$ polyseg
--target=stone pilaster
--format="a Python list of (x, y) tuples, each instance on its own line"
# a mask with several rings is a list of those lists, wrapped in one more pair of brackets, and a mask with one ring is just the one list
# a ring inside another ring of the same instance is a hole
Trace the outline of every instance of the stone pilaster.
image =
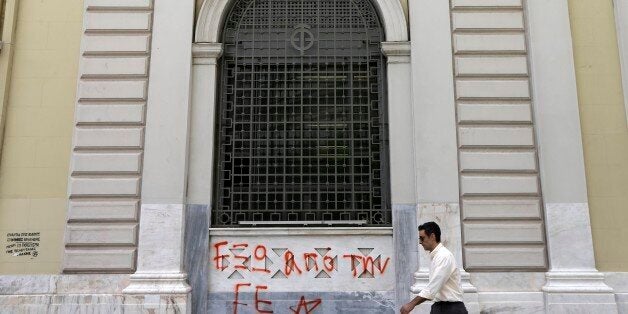
[[(417, 190), (417, 225), (429, 221), (435, 221), (440, 225), (443, 232), (442, 239), (443, 243), (454, 255), (461, 272), (466, 305), (471, 314), (479, 311), (477, 289), (470, 283), (469, 276), (463, 269), (459, 192), (455, 102), (454, 95), (450, 16), (449, 1), (438, 1), (420, 0), (409, 2), (410, 18), (410, 27), (412, 34), (412, 90), (415, 133)], [(415, 296), (429, 282), (429, 256), (415, 239), (419, 263), (414, 274), (414, 283), (410, 289)], [(429, 313), (429, 306), (423, 305), (415, 309), (416, 313)]]
[(172, 2), (156, 2), (154, 8), (152, 49), (150, 68), (150, 82), (147, 107), (142, 191), (137, 271), (130, 277), (130, 285), (123, 290), (127, 294), (154, 294), (183, 295), (189, 299), (190, 287), (187, 282), (183, 264), (187, 175), (189, 127), (191, 102), (190, 86), (192, 74), (192, 48), (194, 9), (194, 0)]
[(605, 284), (604, 275), (595, 269), (595, 263), (588, 204), (574, 62), (567, 0), (552, 1), (527, 1), (532, 79), (535, 102), (535, 117), (538, 126), (539, 160), (542, 190), (545, 202), (546, 231), (548, 250), (549, 270), (546, 274), (546, 284), (542, 289), (545, 294), (546, 312), (551, 313), (564, 312), (597, 313), (618, 313), (613, 289)]

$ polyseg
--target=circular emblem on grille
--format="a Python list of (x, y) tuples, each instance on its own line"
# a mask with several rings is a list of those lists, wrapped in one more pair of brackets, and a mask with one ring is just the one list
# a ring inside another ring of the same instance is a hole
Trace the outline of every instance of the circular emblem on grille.
[(310, 30), (309, 32), (310, 26), (305, 24), (299, 24), (295, 26), (290, 38), (290, 42), (293, 47), (297, 50), (301, 52), (301, 56), (306, 51), (312, 47), (315, 41), (314, 36)]

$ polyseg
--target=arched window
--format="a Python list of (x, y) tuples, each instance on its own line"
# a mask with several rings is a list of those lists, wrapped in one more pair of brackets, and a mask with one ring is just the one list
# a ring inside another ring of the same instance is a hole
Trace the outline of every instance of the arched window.
[(373, 5), (367, 0), (239, 0), (229, 11), (223, 30), (224, 53), (222, 58), (219, 97), (216, 167), (212, 226), (219, 227), (286, 225), (345, 225), (382, 226), (391, 224), (389, 193), (385, 81), (385, 61), (380, 48), (384, 32)]

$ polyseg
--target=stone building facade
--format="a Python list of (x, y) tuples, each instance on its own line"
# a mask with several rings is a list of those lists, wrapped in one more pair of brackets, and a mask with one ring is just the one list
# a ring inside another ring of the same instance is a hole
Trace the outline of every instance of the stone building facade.
[[(454, 254), (462, 272), (465, 301), (470, 312), (628, 313), (628, 257), (621, 244), (628, 236), (625, 192), (628, 188), (628, 116), (622, 91), (628, 29), (628, 9), (622, 2), (547, 0), (318, 0), (207, 0), (201, 1), (87, 0), (82, 4), (49, 4), (34, 0), (6, 1), (4, 5), (1, 70), (3, 142), (0, 169), (0, 227), (4, 252), (0, 270), (0, 312), (60, 312), (317, 313), (393, 313), (428, 282), (429, 257), (418, 246), (417, 225), (433, 219), (444, 229), (443, 242)], [(423, 305), (414, 312), (429, 312)]]

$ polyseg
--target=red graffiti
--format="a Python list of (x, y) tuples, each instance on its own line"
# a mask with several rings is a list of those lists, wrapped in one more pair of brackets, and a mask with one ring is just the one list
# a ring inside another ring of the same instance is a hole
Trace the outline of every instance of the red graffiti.
[(290, 310), (295, 314), (301, 314), (302, 309), (304, 314), (308, 314), (313, 313), (311, 312), (323, 302), (320, 298), (312, 300), (313, 301), (306, 301), (304, 296), (301, 296), (301, 297), (296, 309), (290, 306)]
[[(264, 264), (264, 268), (262, 268), (252, 267), (251, 270), (261, 272), (270, 273), (270, 270), (266, 268), (266, 264), (265, 263), (267, 256), (267, 251), (266, 247), (262, 245), (259, 245), (255, 247), (254, 251), (253, 256), (256, 261), (262, 261)], [(261, 254), (257, 254), (260, 253), (261, 251)]]
[(390, 257), (387, 257), (383, 265), (382, 264), (380, 259), (380, 262), (376, 264), (376, 266), (381, 274), (385, 274), (384, 273), (388, 264), (390, 260)]
[(230, 255), (227, 254), (223, 255), (220, 254), (220, 248), (221, 246), (225, 246), (228, 244), (229, 243), (226, 241), (215, 243), (214, 246), (216, 252), (216, 256), (212, 259), (215, 261), (216, 269), (223, 270), (227, 268), (227, 266), (222, 266), (223, 264), (223, 259), (228, 258)]
[(284, 257), (285, 262), (284, 273), (288, 276), (294, 271), (298, 272), (298, 274), (302, 274), (302, 270), (300, 269), (295, 261), (295, 257), (293, 253), (289, 250), (285, 252)]
[[(261, 290), (268, 290), (268, 286), (264, 285), (255, 285), (254, 304), (256, 313), (261, 314), (270, 314), (275, 312), (272, 309), (273, 305), (272, 301), (263, 299), (261, 299), (259, 295)], [(323, 301), (319, 298), (307, 301), (305, 296), (301, 296), (297, 305), (288, 307), (293, 314), (311, 314)], [(235, 294), (233, 303), (234, 307), (233, 314), (238, 314), (239, 305), (247, 307), (248, 304), (239, 301), (239, 294), (241, 290), (241, 287), (251, 287), (252, 283), (237, 283), (234, 288)]]
[(265, 290), (269, 288), (266, 286), (256, 286), (255, 295), (255, 307), (258, 313), (273, 313), (273, 311), (271, 310), (264, 310), (260, 309), (260, 304), (265, 304), (269, 306), (273, 303), (272, 302), (268, 300), (263, 300), (259, 299), (259, 290)]
[[(241, 260), (239, 264), (234, 266), (234, 268), (248, 270), (248, 267), (244, 264), (246, 264), (249, 258), (249, 256), (234, 254), (233, 258)], [(248, 247), (248, 244), (244, 243), (241, 243), (237, 244), (233, 244), (232, 247), (234, 249), (244, 249)]]
[(335, 268), (335, 262), (333, 258), (329, 256), (325, 255), (323, 258), (323, 267), (328, 271), (333, 271)]
[(305, 267), (306, 271), (310, 271), (312, 269), (310, 265), (311, 264), (310, 261), (313, 261), (314, 267), (313, 267), (317, 272), (319, 269), (317, 262), (317, 254), (315, 253), (304, 253), (303, 256), (304, 254)]
[(368, 273), (375, 276), (375, 268), (381, 273), (379, 274), (384, 274), (384, 273), (390, 260), (389, 256), (385, 261), (382, 266), (381, 260), (381, 256), (374, 260), (372, 256), (363, 256), (352, 254), (346, 254), (342, 256), (345, 258), (350, 258), (351, 262), (351, 266), (353, 277), (358, 277), (358, 268), (356, 264), (357, 262), (361, 262), (362, 266), (362, 273)]
[[(277, 272), (276, 266), (287, 277), (313, 271), (317, 273), (323, 270), (329, 275), (333, 272), (339, 270), (338, 255), (328, 255), (332, 248), (327, 248), (325, 253), (305, 252), (297, 256), (293, 251), (284, 249), (284, 254), (277, 253), (283, 260), (283, 265), (278, 264), (272, 268), (268, 266), (273, 265), (273, 261), (269, 256), (269, 249), (264, 245), (258, 244), (254, 247), (247, 243), (229, 243), (227, 240), (213, 244), (214, 257), (212, 259), (216, 270), (223, 271), (229, 269), (230, 274), (233, 270), (248, 271), (269, 274)], [(369, 278), (385, 273), (391, 259), (390, 257), (386, 258), (379, 255), (363, 255), (359, 253), (348, 253), (340, 256), (348, 261), (354, 278), (362, 278), (364, 274), (370, 274)]]
[(363, 272), (368, 272), (368, 273), (373, 275), (375, 274), (374, 267), (374, 261), (372, 257), (371, 256), (367, 256), (362, 258)]
[(359, 262), (361, 258), (361, 256), (353, 254), (346, 254), (342, 256), (345, 258), (350, 258), (351, 262), (351, 266), (353, 277), (356, 277), (357, 275), (357, 267), (356, 262)]
[(234, 314), (237, 314), (238, 310), (238, 304), (246, 306), (248, 304), (238, 302), (239, 292), (240, 287), (245, 286), (251, 286), (251, 283), (237, 283), (235, 286), (235, 295), (233, 303), (234, 305)]

